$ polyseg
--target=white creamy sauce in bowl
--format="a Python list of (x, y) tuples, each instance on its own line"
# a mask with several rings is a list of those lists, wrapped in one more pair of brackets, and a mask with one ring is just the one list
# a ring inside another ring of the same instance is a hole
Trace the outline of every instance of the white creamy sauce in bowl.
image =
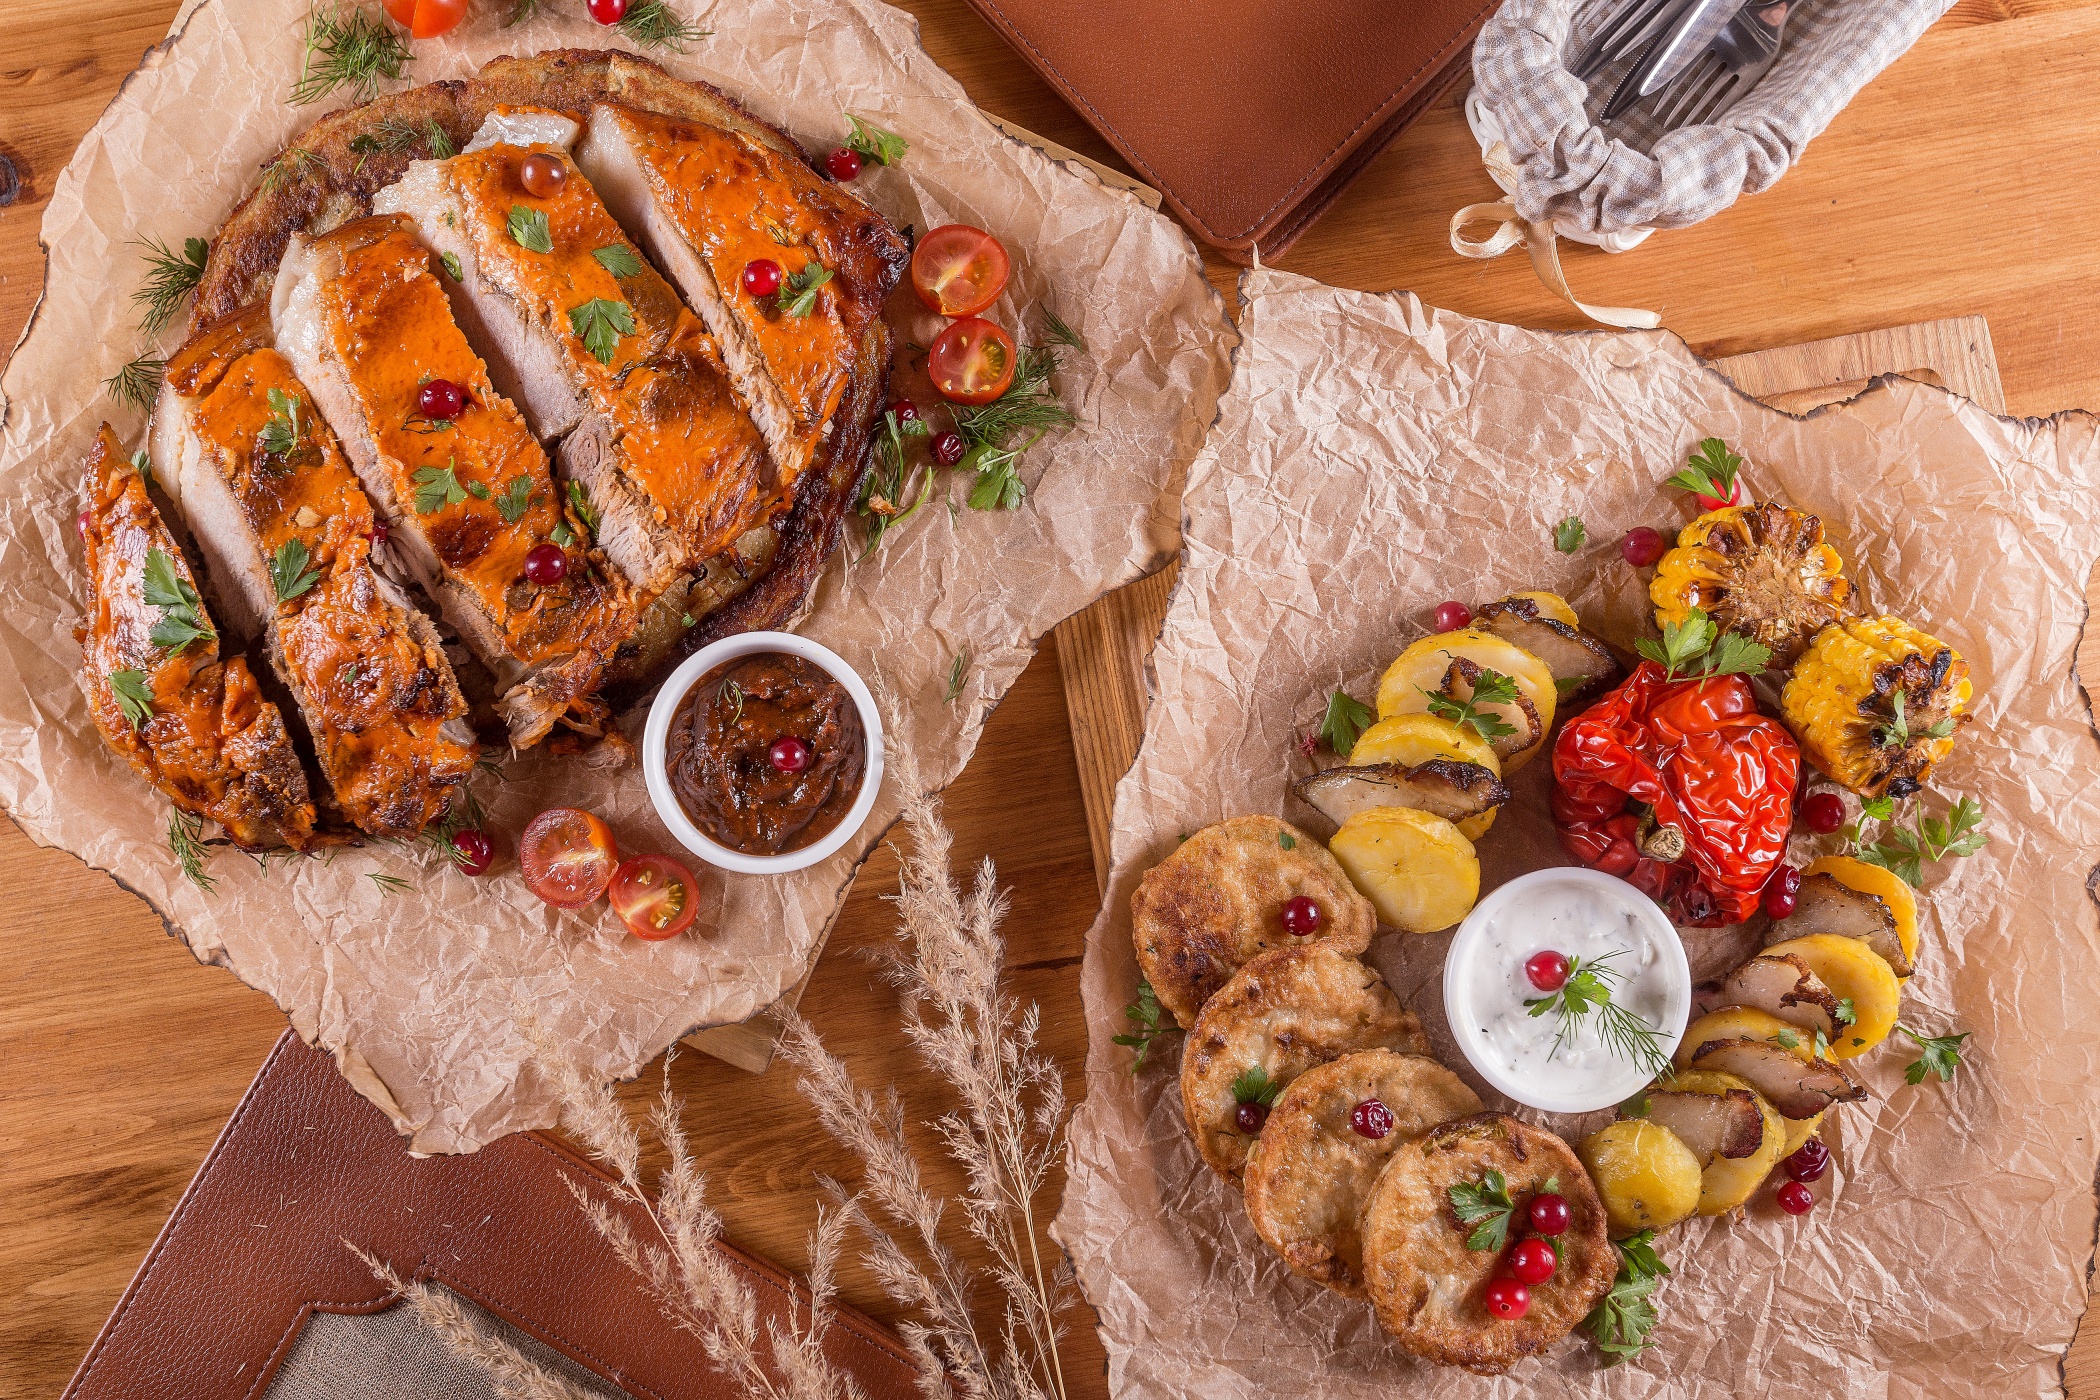
[(1614, 1004), (1659, 1033), (1649, 1038), (1662, 1057), (1674, 1052), (1690, 1016), (1691, 976), (1679, 935), (1658, 906), (1636, 888), (1603, 872), (1569, 867), (1537, 871), (1510, 881), (1482, 899), (1460, 926), (1446, 957), (1443, 1000), (1452, 1033), (1474, 1068), (1497, 1090), (1528, 1106), (1554, 1112), (1584, 1112), (1610, 1107), (1632, 1096), (1652, 1079), (1651, 1066), (1615, 1048), (1600, 1032), (1606, 1013), (1596, 1008), (1567, 1019), (1555, 1008), (1535, 1017), (1524, 1003), (1555, 995), (1532, 984), (1525, 963), (1540, 951), (1558, 952), (1576, 968), (1596, 964)]

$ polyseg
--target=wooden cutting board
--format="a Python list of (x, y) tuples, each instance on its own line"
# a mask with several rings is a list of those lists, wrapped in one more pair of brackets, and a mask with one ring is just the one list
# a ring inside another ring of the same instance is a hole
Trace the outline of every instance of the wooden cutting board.
[[(1134, 760), (1142, 737), (1147, 693), (1146, 664), (1164, 621), (1177, 567), (1170, 567), (1113, 593), (1061, 624), (1055, 633), (1097, 878), (1104, 889), (1110, 862), (1110, 821), (1115, 786)], [(1951, 389), (1994, 413), (2005, 413), (2005, 398), (1987, 325), (1980, 315), (1929, 321), (1723, 358), (1711, 362), (1745, 392), (1787, 412), (1801, 413), (1854, 396), (1879, 374), (1899, 374)], [(2079, 669), (2090, 693), (2100, 678), (2100, 626), (2091, 626), (2079, 654)], [(2088, 601), (2100, 613), (2100, 570)]]

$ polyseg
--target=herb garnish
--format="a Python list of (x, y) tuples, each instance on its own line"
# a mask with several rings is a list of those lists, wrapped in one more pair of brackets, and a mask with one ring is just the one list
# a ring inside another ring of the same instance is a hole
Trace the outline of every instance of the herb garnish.
[(143, 573), (143, 598), (147, 604), (160, 608), (162, 614), (148, 635), (152, 644), (170, 653), (178, 653), (195, 640), (216, 641), (215, 633), (203, 620), (200, 598), (191, 585), (176, 573), (171, 557), (157, 545), (149, 549)]
[(1511, 703), (1517, 699), (1517, 685), (1512, 677), (1490, 669), (1482, 669), (1474, 679), (1471, 697), (1462, 702), (1443, 694), (1417, 687), (1427, 699), (1429, 714), (1450, 720), (1463, 728), (1470, 728), (1483, 739), (1491, 740), (1516, 733), (1515, 727), (1493, 711), (1480, 707)]
[(146, 673), (141, 670), (126, 668), (109, 673), (108, 682), (121, 711), (134, 730), (139, 729), (154, 713), (152, 691)]
[(270, 559), (269, 570), (278, 603), (288, 602), (310, 590), (321, 576), (318, 568), (309, 568), (309, 551), (301, 540), (294, 538), (286, 541)]
[(103, 381), (103, 387), (120, 403), (142, 412), (148, 411), (159, 388), (165, 369), (165, 360), (143, 353), (122, 366), (114, 375)]
[(1906, 711), (1907, 701), (1906, 692), (1899, 687), (1891, 698), (1892, 718), (1889, 724), (1874, 731), (1873, 740), (1879, 747), (1900, 747), (1914, 737), (1945, 738), (1952, 736), (1956, 727), (1956, 719), (1951, 715), (1923, 730), (1914, 732), (1909, 728)]
[(1375, 722), (1376, 716), (1372, 708), (1337, 688), (1329, 697), (1324, 715), (1317, 734), (1336, 754), (1346, 758), (1365, 729)]
[(1690, 493), (1727, 503), (1733, 501), (1737, 485), (1737, 475), (1745, 460), (1731, 450), (1721, 438), (1708, 438), (1700, 441), (1687, 460), (1687, 466), (1667, 479), (1666, 483)]
[(1653, 1077), (1669, 1069), (1669, 1058), (1658, 1043), (1663, 1033), (1611, 999), (1613, 987), (1624, 982), (1623, 974), (1609, 964), (1624, 952), (1616, 949), (1590, 959), (1578, 955), (1569, 961), (1567, 978), (1559, 990), (1547, 997), (1525, 999), (1524, 1004), (1533, 1018), (1555, 1013), (1561, 1018), (1549, 1060), (1572, 1039), (1587, 1017), (1595, 1016), (1595, 1038), (1599, 1045), (1620, 1058), (1634, 1062)]
[(1898, 1021), (1894, 1027), (1921, 1048), (1921, 1057), (1906, 1068), (1906, 1082), (1911, 1085), (1921, 1084), (1929, 1072), (1943, 1082), (1950, 1081), (1962, 1063), (1961, 1042), (1973, 1034), (1965, 1031), (1938, 1037), (1925, 1037)]
[(617, 24), (618, 30), (642, 47), (668, 48), (683, 53), (687, 44), (709, 36), (712, 31), (689, 25), (680, 19), (664, 0), (644, 0), (633, 6)]
[(1563, 554), (1572, 554), (1578, 551), (1586, 541), (1587, 534), (1584, 522), (1578, 516), (1570, 515), (1557, 523), (1554, 528), (1553, 537), (1556, 549)]
[[(923, 464), (915, 473), (906, 460), (905, 437), (926, 437), (930, 431), (925, 421), (919, 418), (900, 420), (894, 411), (886, 411), (875, 441), (876, 464), (864, 483), (855, 509), (870, 519), (866, 544), (861, 558), (865, 558), (877, 548), (888, 531), (909, 521), (931, 497), (933, 466)], [(917, 477), (917, 489), (908, 507), (903, 503)]]
[(780, 313), (791, 318), (806, 318), (815, 308), (818, 288), (832, 280), (834, 274), (813, 257), (801, 270), (785, 278), (776, 297), (776, 306)]
[(1142, 979), (1138, 985), (1136, 1000), (1125, 1008), (1124, 1014), (1134, 1025), (1130, 1033), (1112, 1037), (1112, 1043), (1133, 1048), (1134, 1052), (1131, 1068), (1133, 1074), (1142, 1067), (1156, 1037), (1169, 1032), (1173, 1028), (1161, 1025), (1161, 1008), (1150, 982)]
[(1295, 838), (1289, 831), (1282, 831), (1277, 834), (1280, 848), (1286, 851), (1294, 850), (1297, 843)]
[[(1044, 310), (1044, 343), (1018, 347), (1013, 381), (999, 398), (981, 407), (959, 406), (953, 411), (957, 429), (968, 447), (958, 467), (991, 479), (990, 487), (983, 482), (971, 493), (971, 505), (978, 509), (1018, 507), (1026, 493), (1016, 471), (1019, 456), (1050, 430), (1075, 424), (1077, 417), (1058, 400), (1050, 382), (1067, 350), (1088, 353), (1084, 340), (1052, 310)], [(1022, 431), (1031, 435), (1017, 447), (1008, 445)]]
[(383, 896), (406, 892), (412, 888), (409, 881), (401, 877), (389, 874), (368, 871), (368, 877), (380, 890)]
[(296, 181), (311, 173), (325, 168), (325, 161), (316, 153), (303, 147), (293, 146), (282, 151), (265, 169), (257, 187), (261, 192), (274, 194), (283, 190)]
[(506, 524), (515, 524), (539, 499), (531, 492), (532, 482), (528, 476), (520, 475), (512, 480), (509, 486), (503, 491), (494, 495), (493, 503)]
[(420, 142), (431, 159), (448, 159), (457, 152), (450, 137), (433, 116), (420, 123), (399, 116), (383, 119), (370, 130), (350, 140), (350, 149), (360, 154), (352, 169), (353, 176), (359, 171), (366, 157), (379, 152), (399, 155)]
[(309, 11), (302, 38), (304, 49), (300, 80), (290, 89), (291, 105), (308, 105), (340, 87), (347, 87), (359, 103), (376, 97), (381, 80), (398, 80), (414, 57), (406, 40), (388, 28), (383, 20), (352, 6), (347, 10), (338, 2), (326, 15), (317, 7)]
[(568, 317), (573, 331), (582, 339), (585, 349), (602, 364), (609, 365), (615, 357), (620, 336), (635, 334), (636, 325), (630, 308), (623, 301), (594, 298), (568, 311)]
[(1702, 609), (1692, 608), (1682, 624), (1664, 623), (1662, 641), (1644, 637), (1635, 643), (1638, 654), (1666, 667), (1666, 679), (1735, 674), (1753, 676), (1762, 673), (1770, 659), (1770, 649), (1733, 632), (1721, 632)]
[(418, 515), (428, 515), (447, 505), (464, 503), (467, 493), (456, 475), (456, 458), (449, 457), (445, 467), (426, 466), (417, 470), (411, 478), (415, 488), (414, 509)]
[(591, 537), (595, 538), (598, 532), (599, 518), (580, 482), (572, 480), (567, 483), (567, 495), (570, 506)]
[(129, 462), (141, 478), (143, 484), (150, 488), (153, 481), (153, 473), (150, 457), (147, 451), (142, 448), (134, 453)]
[(1244, 1104), (1256, 1104), (1264, 1108), (1273, 1107), (1284, 1086), (1273, 1079), (1262, 1065), (1250, 1065), (1237, 1076), (1230, 1087), (1235, 1103)]
[[(1863, 862), (1888, 869), (1914, 888), (1922, 887), (1922, 863), (1949, 857), (1966, 858), (1986, 846), (1991, 838), (1982, 830), (1984, 811), (1979, 801), (1965, 796), (1958, 799), (1945, 818), (1917, 818), (1910, 827), (1894, 821), (1894, 804), (1886, 799), (1868, 802), (1862, 820), (1848, 831), (1856, 845), (1855, 856)], [(1864, 823), (1872, 817), (1889, 822), (1883, 841), (1872, 843), (1863, 841)]]
[(957, 651), (950, 671), (944, 703), (953, 704), (962, 694), (971, 659), (969, 647), (965, 646)]
[[(1470, 1251), (1499, 1251), (1507, 1242), (1508, 1230), (1516, 1208), (1503, 1173), (1490, 1167), (1475, 1183), (1455, 1182), (1447, 1190), (1447, 1197), (1459, 1222), (1476, 1227), (1468, 1234), (1467, 1247)], [(1560, 1186), (1556, 1176), (1546, 1179), (1538, 1194), (1556, 1194)]]
[(287, 463), (297, 452), (307, 430), (301, 420), (302, 399), (272, 386), (266, 396), (271, 416), (257, 435), (256, 446), (261, 453)]
[(593, 249), (592, 257), (610, 274), (616, 278), (628, 278), (640, 275), (644, 266), (632, 250), (624, 244), (617, 243)]
[(171, 813), (167, 836), (170, 847), (186, 878), (203, 892), (209, 894), (215, 890), (215, 880), (205, 872), (204, 865), (211, 852), (203, 841), (203, 819), (194, 813), (176, 807)]
[(132, 295), (132, 300), (146, 308), (141, 324), (143, 334), (151, 338), (171, 322), (200, 281), (208, 259), (209, 245), (203, 238), (185, 239), (182, 252), (178, 255), (159, 239), (150, 238), (135, 240), (135, 245), (143, 249), (148, 268), (146, 279)]
[(1662, 1278), (1672, 1273), (1653, 1248), (1654, 1231), (1650, 1228), (1613, 1243), (1619, 1257), (1619, 1267), (1611, 1289), (1580, 1325), (1608, 1358), (1604, 1365), (1611, 1366), (1632, 1358), (1651, 1345), (1647, 1337), (1659, 1319), (1652, 1295)]
[(885, 166), (896, 166), (908, 150), (908, 143), (896, 134), (880, 128), (847, 111), (846, 115), (851, 127), (845, 142), (846, 147), (868, 159)]
[(529, 251), (544, 254), (551, 253), (553, 248), (548, 220), (544, 211), (515, 203), (508, 212), (506, 225), (509, 236), (515, 243)]
[(743, 713), (745, 697), (739, 682), (732, 678), (725, 681), (718, 691), (718, 700), (732, 705), (731, 724), (740, 723)]
[(454, 282), (463, 282), (463, 269), (459, 259), (455, 253), (448, 251), (441, 254), (439, 260), (442, 267), (447, 276)]

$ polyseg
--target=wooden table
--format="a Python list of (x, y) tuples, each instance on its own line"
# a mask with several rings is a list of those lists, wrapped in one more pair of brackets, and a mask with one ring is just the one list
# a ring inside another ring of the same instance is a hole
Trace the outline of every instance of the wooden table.
[[(1844, 114), (1779, 186), (1698, 229), (1664, 234), (1625, 258), (1575, 250), (1567, 261), (1576, 290), (1594, 303), (1653, 306), (1702, 353), (1719, 356), (1960, 313), (1987, 316), (2012, 413), (2100, 404), (2100, 270), (2083, 241), (2090, 133), (2100, 129), (2100, 0), (1964, 0)], [(52, 1394), (63, 1384), (284, 1022), (267, 998), (192, 960), (145, 905), (104, 877), (0, 824), (1, 1058), (8, 1090), (0, 1103), (0, 1400)], [(959, 862), (990, 854), (1012, 891), (1012, 985), (1042, 1004), (1047, 1037), (1077, 1094), (1085, 1044), (1076, 975), (1097, 889), (1054, 642), (991, 719), (979, 756), (948, 796)], [(1574, 327), (1574, 313), (1539, 287), (1521, 256), (1487, 264), (1459, 261), (1442, 243), (1451, 211), (1493, 196), (1452, 94), (1389, 151), (1279, 265), (1332, 282), (1370, 289), (1410, 288), (1439, 306), (1534, 326)], [(0, 148), (22, 170), (23, 196), (0, 214), (0, 345), (12, 345), (42, 283), (37, 225), (55, 175), (144, 48), (163, 37), (177, 0), (109, 0), (89, 14), (55, 0), (8, 0), (0, 26)], [(784, 1071), (756, 1077), (691, 1054), (674, 1069), (702, 1160), (735, 1239), (794, 1268), (801, 1264), (816, 1171), (851, 1176), (853, 1166), (821, 1134)], [(885, 852), (862, 872), (803, 1007), (866, 1082), (912, 1084), (917, 1067), (894, 1027), (891, 996), (854, 953), (888, 939), (895, 861)], [(1113, 165), (1115, 156), (958, 0), (905, 0), (921, 18), (926, 46), (987, 110)], [(1101, 1350), (1083, 1325), (1066, 1344), (1065, 1371), (1075, 1396), (1106, 1393)], [(2075, 1394), (2100, 1397), (2100, 1346), (2084, 1340), (2066, 1367)], [(846, 1278), (848, 1299), (880, 1316), (894, 1315), (865, 1273)], [(1236, 269), (1213, 259), (1212, 278), (1230, 299)], [(941, 1107), (922, 1090), (906, 1097), (921, 1118)]]

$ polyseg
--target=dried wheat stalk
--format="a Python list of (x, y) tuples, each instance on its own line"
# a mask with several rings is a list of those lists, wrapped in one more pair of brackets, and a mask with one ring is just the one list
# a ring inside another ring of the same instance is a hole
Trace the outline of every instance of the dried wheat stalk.
[(397, 1294), (455, 1355), (486, 1370), (498, 1395), (507, 1400), (597, 1400), (596, 1396), (525, 1355), (505, 1339), (479, 1325), (451, 1294), (420, 1282), (405, 1282), (386, 1262), (345, 1240), (344, 1244), (361, 1259), (376, 1278)]

